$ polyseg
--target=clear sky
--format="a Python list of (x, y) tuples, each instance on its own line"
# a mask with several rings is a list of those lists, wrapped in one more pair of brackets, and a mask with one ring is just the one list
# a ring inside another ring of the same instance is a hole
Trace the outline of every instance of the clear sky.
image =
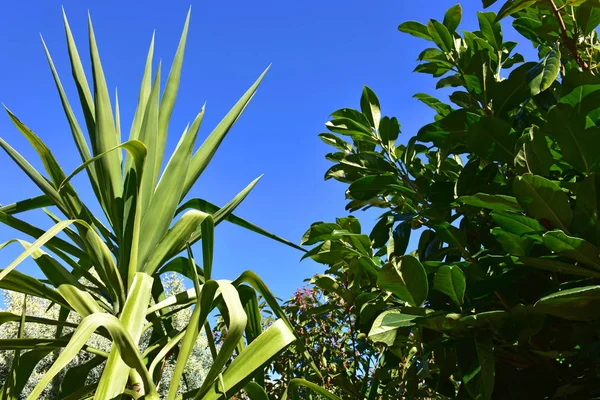
[[(400, 118), (403, 134), (399, 141), (406, 142), (421, 126), (433, 120), (431, 110), (411, 97), (415, 92), (435, 93), (434, 80), (428, 75), (412, 73), (419, 53), (428, 43), (399, 32), (396, 27), (405, 20), (427, 21), (430, 17), (442, 20), (445, 10), (457, 1), (437, 0), (405, 1), (310, 0), (299, 2), (267, 0), (245, 1), (183, 1), (129, 0), (32, 0), (25, 2), (3, 2), (0, 21), (0, 99), (50, 146), (68, 174), (80, 164), (38, 36), (42, 32), (73, 105), (77, 104), (75, 88), (71, 81), (60, 7), (64, 5), (83, 58), (87, 53), (87, 10), (91, 12), (105, 72), (110, 89), (118, 87), (124, 133), (129, 131), (147, 50), (153, 29), (157, 29), (155, 56), (170, 65), (188, 7), (192, 4), (192, 18), (178, 101), (172, 119), (168, 147), (172, 150), (181, 131), (207, 101), (207, 107), (199, 142), (204, 138), (269, 63), (274, 64), (252, 102), (231, 132), (191, 194), (222, 205), (260, 174), (266, 175), (238, 210), (236, 214), (297, 243), (313, 221), (328, 221), (345, 214), (344, 185), (322, 179), (330, 163), (323, 158), (330, 149), (317, 138), (332, 111), (344, 107), (357, 107), (363, 84), (372, 87), (380, 98), (383, 114)], [(232, 279), (247, 268), (256, 271), (279, 297), (286, 298), (309, 277), (322, 269), (312, 261), (299, 262), (302, 253), (230, 225), (221, 224), (216, 231), (215, 278)], [(40, 194), (38, 190), (4, 153), (0, 153), (0, 204), (5, 204)], [(42, 171), (44, 170), (34, 151), (5, 115), (0, 116), (0, 135)], [(463, 0), (463, 29), (476, 29), (476, 12), (481, 10), (480, 0)], [(19, 253), (17, 247), (0, 251), (0, 266), (5, 267)], [(41, 214), (26, 218), (46, 228), (52, 224)], [(14, 232), (0, 225), (0, 243), (16, 236)], [(40, 276), (32, 262), (25, 262), (19, 270)], [(91, 193), (80, 178), (74, 183), (85, 192), (84, 199), (92, 200)], [(532, 50), (528, 44), (516, 48), (524, 53)]]

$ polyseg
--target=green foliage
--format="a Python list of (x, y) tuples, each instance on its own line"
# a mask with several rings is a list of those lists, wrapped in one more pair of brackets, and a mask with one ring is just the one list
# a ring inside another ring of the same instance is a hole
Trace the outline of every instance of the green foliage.
[[(154, 41), (150, 45), (134, 119), (128, 141), (122, 142), (118, 101), (111, 102), (91, 22), (88, 26), (93, 85), (93, 96), (66, 17), (64, 21), (72, 70), (87, 129), (87, 138), (72, 109), (47, 48), (46, 53), (65, 114), (82, 161), (81, 166), (67, 176), (46, 144), (11, 112), (7, 110), (12, 122), (36, 150), (46, 171), (45, 177), (3, 139), (0, 145), (40, 190), (42, 195), (0, 208), (0, 222), (34, 239), (32, 243), (16, 239), (0, 245), (0, 249), (14, 243), (24, 246), (24, 252), (0, 272), (0, 288), (41, 298), (60, 310), (51, 318), (33, 318), (25, 313), (5, 315), (0, 322), (21, 321), (18, 336), (0, 340), (0, 351), (15, 351), (10, 368), (0, 388), (0, 399), (17, 399), (28, 381), (32, 384), (27, 399), (38, 399), (51, 383), (60, 385), (60, 398), (79, 399), (92, 397), (100, 399), (142, 398), (147, 399), (174, 398), (215, 399), (233, 396), (249, 385), (248, 391), (259, 392), (264, 378), (263, 366), (278, 353), (296, 341), (297, 335), (264, 283), (249, 270), (233, 281), (211, 279), (215, 226), (225, 219), (277, 241), (298, 247), (232, 214), (256, 184), (256, 179), (222, 208), (202, 199), (183, 201), (256, 91), (266, 72), (252, 85), (195, 152), (195, 144), (204, 114), (204, 107), (183, 133), (176, 148), (169, 157), (165, 152), (170, 120), (179, 86), (189, 22), (188, 14), (172, 67), (161, 95), (161, 65), (152, 78)], [(210, 333), (209, 316), (215, 309), (226, 315), (226, 338), (217, 352), (213, 336), (209, 335), (204, 351), (210, 350), (212, 361), (202, 380), (186, 378), (202, 329)], [(71, 178), (83, 170), (86, 174), (107, 223), (94, 216), (71, 182)], [(53, 206), (62, 216), (43, 210), (56, 224), (46, 232), (20, 219), (18, 213)], [(166, 272), (177, 273), (192, 280), (195, 288), (177, 293), (166, 293), (160, 277)], [(263, 330), (259, 309), (248, 306), (259, 296), (265, 297), (279, 318)], [(48, 327), (60, 326), (52, 339), (34, 334), (24, 338), (23, 329), (31, 322)], [(46, 279), (40, 280), (23, 274), (14, 269), (28, 257), (32, 257)], [(62, 374), (84, 350), (96, 354), (94, 358)], [(202, 267), (196, 265), (191, 246), (200, 240), (202, 244)], [(89, 347), (90, 339), (99, 335), (105, 340), (107, 352)], [(34, 376), (42, 359), (57, 350), (41, 376)], [(91, 374), (92, 369), (102, 365), (101, 373)], [(185, 323), (174, 325), (187, 312)], [(175, 257), (186, 250), (187, 256)]]
[[(596, 0), (502, 1), (499, 13), (478, 12), (479, 30), (460, 32), (461, 6), (452, 7), (441, 22), (432, 19), (426, 24), (412, 21), (401, 24), (399, 30), (429, 42), (430, 46), (420, 53), (416, 72), (432, 75), (449, 94), (448, 101), (421, 92), (414, 96), (435, 111), (434, 121), (422, 127), (415, 136), (402, 139), (397, 118), (383, 116), (381, 106), (372, 89), (364, 88), (360, 110), (344, 109), (334, 112), (323, 136), (337, 151), (327, 156), (334, 164), (324, 176), (347, 184), (347, 210), (382, 209), (370, 234), (361, 233), (357, 219), (351, 217), (313, 224), (303, 239), (305, 245), (317, 245), (305, 255), (326, 266), (325, 275), (312, 281), (317, 289), (340, 296), (351, 316), (337, 319), (342, 331), (355, 331), (381, 352), (359, 393), (349, 393), (347, 381), (335, 380), (336, 390), (349, 398), (457, 398), (461, 399), (594, 398), (600, 395), (599, 312), (600, 242), (598, 216), (600, 117), (597, 95), (600, 83), (596, 75), (600, 59), (597, 27), (600, 22), (600, 4)], [(515, 51), (517, 43), (505, 41), (501, 26), (511, 17), (514, 28), (538, 50), (538, 59), (528, 62)], [(486, 8), (497, 1), (482, 1)]]

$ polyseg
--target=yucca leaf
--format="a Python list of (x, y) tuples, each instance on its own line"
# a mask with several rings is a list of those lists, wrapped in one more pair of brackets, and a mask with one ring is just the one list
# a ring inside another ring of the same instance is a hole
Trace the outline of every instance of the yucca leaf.
[(43, 192), (52, 201), (53, 205), (57, 206), (63, 213), (68, 214), (62, 199), (57, 191), (34, 167), (23, 157), (6, 142), (0, 137), (0, 145), (3, 149), (15, 162)]
[[(191, 248), (188, 243), (187, 249), (189, 264), (189, 269), (193, 277), (194, 290), (197, 294), (201, 293), (201, 287), (207, 289), (202, 295), (198, 295), (195, 307), (184, 334), (171, 381), (171, 385), (169, 389), (168, 399), (173, 400), (175, 398), (185, 366), (191, 354), (199, 333), (210, 311), (218, 285), (211, 283), (206, 286), (201, 286), (196, 269), (196, 266)], [(212, 263), (214, 247), (214, 225), (212, 217), (208, 216), (201, 222), (201, 229), (205, 235), (202, 244), (203, 258), (205, 266), (210, 271), (212, 267)]]
[[(156, 274), (159, 276), (165, 273), (170, 272), (176, 272), (186, 277), (191, 280), (195, 279), (194, 278), (189, 266), (189, 260), (184, 257), (178, 257), (171, 260), (165, 264), (160, 268)], [(203, 284), (205, 280), (203, 271), (200, 266), (196, 265), (196, 272), (200, 280)]]
[(162, 309), (176, 305), (188, 305), (192, 304), (196, 301), (197, 297), (195, 289), (191, 288), (183, 292), (170, 296), (163, 300), (148, 308), (146, 312), (147, 315), (153, 313)]
[[(0, 211), (0, 222), (10, 227), (37, 239), (41, 237), (45, 232), (45, 231), (26, 222)], [(57, 248), (77, 258), (84, 259), (88, 258), (85, 252), (62, 239), (57, 237), (52, 237), (47, 243), (46, 247), (52, 250)]]
[[(94, 88), (95, 126), (95, 132), (92, 147), (95, 155), (102, 154), (120, 144), (116, 133), (114, 117), (109, 94), (101, 63), (91, 19), (88, 14), (88, 26), (90, 51)], [(118, 200), (122, 195), (123, 186), (121, 164), (122, 160), (120, 152), (112, 152), (102, 158), (97, 166), (100, 184), (105, 191), (104, 193), (112, 224), (117, 237), (121, 236), (122, 213)]]
[(93, 369), (102, 364), (107, 358), (100, 356), (95, 356), (89, 360), (78, 365), (73, 366), (67, 370), (60, 384), (58, 396), (59, 395), (62, 400), (67, 396), (74, 394), (83, 387), (92, 369)]
[(146, 145), (148, 152), (145, 168), (148, 172), (142, 176), (140, 194), (141, 200), (141, 211), (144, 215), (153, 197), (156, 186), (156, 180), (153, 174), (155, 164), (157, 159), (158, 121), (160, 87), (161, 63), (159, 63), (153, 84), (148, 98), (139, 136), (139, 140)]
[(178, 92), (183, 61), (191, 12), (191, 7), (187, 14), (183, 30), (167, 81), (163, 95), (160, 104), (160, 108), (158, 124), (157, 151), (157, 157), (153, 174), (155, 182), (158, 177), (161, 169), (168, 135), (168, 127)]
[(68, 22), (66, 14), (63, 7), (63, 17), (68, 49), (72, 71), (72, 75), (74, 79), (78, 92), (87, 128), (92, 144), (95, 143), (95, 109), (94, 102), (87, 80), (81, 60)]
[(23, 200), (10, 204), (4, 206), (0, 206), (0, 212), (3, 212), (7, 214), (12, 215), (53, 205), (50, 199), (45, 195), (41, 195), (33, 198)]
[[(269, 232), (252, 223), (233, 214), (229, 214), (225, 219), (227, 221), (248, 230), (284, 244), (301, 251), (305, 252), (307, 250), (287, 240)], [(177, 210), (177, 214), (187, 209), (194, 209), (215, 215), (220, 209), (218, 206), (203, 199), (195, 198), (187, 201)]]
[[(137, 273), (134, 279), (122, 312), (120, 317), (121, 327), (124, 331), (128, 332), (133, 343), (138, 343), (143, 329), (145, 318), (144, 313), (139, 311), (145, 309), (150, 300), (153, 278), (145, 273)], [(101, 398), (112, 398), (121, 392), (126, 385), (130, 372), (131, 365), (124, 359), (120, 353), (120, 349), (113, 347), (111, 351), (102, 376), (99, 383), (97, 396)], [(143, 384), (146, 389), (146, 382), (138, 382)]]
[(185, 184), (180, 199), (183, 199), (208, 165), (222, 141), (246, 107), (253, 96), (269, 68), (267, 68), (259, 77), (255, 82), (246, 92), (211, 133), (194, 155), (191, 161), (189, 171), (185, 179)]
[[(57, 291), (49, 287), (38, 280), (27, 275), (23, 274), (16, 270), (11, 270), (0, 282), (0, 289), (10, 290), (19, 293), (26, 294), (49, 300), (64, 307), (71, 308), (68, 304)], [(0, 269), (1, 274), (3, 270)]]
[[(32, 252), (31, 256), (44, 274), (61, 295), (77, 313), (83, 317), (96, 312), (103, 312), (102, 308), (76, 279), (59, 263), (47, 254), (38, 248)], [(30, 248), (33, 244), (20, 240), (16, 240), (26, 249)]]
[[(216, 225), (227, 218), (247, 196), (250, 192), (255, 186), (262, 177), (262, 175), (253, 181), (224, 206), (221, 208), (212, 216)], [(190, 240), (191, 245), (201, 238), (201, 232), (199, 231), (193, 234)]]
[[(3, 400), (11, 398), (15, 398), (16, 399), (19, 393), (15, 387), (16, 382), (18, 379), (17, 372), (20, 362), (20, 358), (21, 352), (18, 348), (15, 352), (10, 370), (10, 373), (6, 379), (4, 384), (2, 388), (1, 398)], [(27, 307), (27, 295), (25, 295), (23, 301), (21, 313), (19, 321), (18, 340), (24, 337), (26, 313)]]
[(22, 393), (23, 389), (29, 380), (39, 362), (54, 350), (53, 348), (44, 348), (46, 349), (32, 350), (23, 353), (20, 357), (20, 362), (14, 372), (15, 380), (12, 387), (14, 392), (10, 395), (8, 394), (6, 385), (0, 388), (0, 398), (4, 400), (19, 400), (19, 394)]
[[(53, 319), (40, 317), (30, 316), (25, 316), (25, 322), (34, 323), (45, 325), (58, 326), (77, 327), (77, 324), (65, 321), (60, 321)], [(12, 313), (3, 311), (0, 311), (0, 326), (5, 323), (10, 322), (16, 322), (21, 320), (22, 316), (17, 314)]]
[[(159, 399), (156, 389), (139, 353), (136, 345), (127, 331), (116, 317), (103, 313), (101, 314), (93, 314), (84, 318), (75, 332), (67, 345), (47, 372), (43, 375), (41, 379), (29, 396), (27, 400), (33, 400), (37, 399), (43, 390), (62, 369), (74, 358), (90, 337), (100, 326), (104, 327), (109, 333), (124, 362), (130, 367), (136, 369), (140, 374), (144, 380), (144, 387), (146, 391), (145, 399), (155, 400)], [(102, 385), (102, 379), (95, 396), (99, 398), (111, 398), (114, 396), (105, 396), (107, 387)], [(123, 388), (120, 388), (119, 395)]]
[(183, 135), (166, 166), (157, 186), (153, 196), (141, 222), (141, 235), (139, 253), (139, 260), (143, 263), (148, 260), (154, 248), (164, 237), (171, 224), (178, 205), (184, 181), (188, 168), (197, 132), (190, 130)]
[[(267, 362), (278, 353), (289, 345), (294, 342), (295, 338), (294, 334), (282, 320), (278, 320), (268, 328), (234, 359), (223, 374), (223, 388), (228, 395), (232, 395), (236, 390), (230, 390), (239, 386), (259, 368)], [(216, 385), (212, 385), (205, 394), (200, 389), (195, 395), (194, 399), (211, 400), (221, 399), (222, 394), (217, 391)]]
[[(65, 228), (76, 221), (70, 220), (65, 220), (67, 221), (62, 221), (56, 224), (48, 230), (41, 236), (28, 248), (22, 253), (12, 262), (4, 269), (0, 273), (0, 281), (11, 271), (17, 266), (24, 260), (31, 255), (40, 248), (51, 239), (61, 232)], [(0, 245), (0, 249), (5, 246)]]
[(174, 347), (178, 345), (181, 340), (184, 336), (186, 331), (184, 330), (179, 332), (169, 340), (168, 340), (166, 344), (160, 346), (160, 350), (153, 359), (148, 369), (150, 374), (154, 377), (154, 371), (158, 364), (164, 360), (166, 356), (170, 354)]
[(182, 247), (184, 248), (193, 233), (200, 229), (203, 221), (207, 218), (213, 218), (209, 215), (195, 210), (191, 210), (183, 215), (166, 234), (162, 240), (156, 245), (147, 262), (142, 269), (148, 273), (153, 274), (162, 264), (173, 256), (181, 251)]
[(146, 146), (140, 141), (136, 140), (132, 140), (120, 144), (106, 151), (91, 158), (79, 166), (68, 176), (64, 177), (58, 187), (59, 192), (68, 184), (70, 180), (80, 172), (102, 158), (118, 150), (123, 149), (129, 153), (135, 162), (137, 170), (142, 170), (147, 151)]
[[(50, 68), (58, 91), (63, 108), (71, 130), (71, 132), (83, 162), (87, 161), (91, 156), (87, 141), (73, 111), (69, 102), (54, 64), (49, 51), (42, 37), (41, 39)], [(100, 198), (98, 182), (98, 178), (96, 173), (95, 166), (90, 166), (87, 171), (91, 184), (97, 198)]]
[[(229, 321), (226, 337), (219, 350), (217, 357), (214, 361), (196, 397), (203, 396), (216, 386), (213, 384), (221, 373), (225, 363), (229, 360), (243, 335), (247, 322), (247, 318), (240, 300), (238, 292), (230, 282), (224, 281), (218, 281), (220, 292), (229, 316)], [(268, 349), (264, 348), (261, 350), (268, 354)], [(229, 372), (233, 364), (228, 367), (226, 372)], [(206, 288), (208, 283), (203, 286)], [(205, 321), (201, 319), (202, 323)]]
[(155, 34), (153, 33), (147, 56), (138, 99), (138, 104), (135, 113), (129, 137), (130, 140), (135, 140), (139, 138), (141, 126), (145, 115), (147, 102), (151, 91), (152, 69), (152, 65), (154, 50)]
[(298, 387), (304, 387), (321, 396), (326, 399), (333, 400), (341, 400), (340, 398), (334, 395), (326, 390), (320, 386), (314, 383), (301, 379), (295, 378), (290, 381), (287, 388), (282, 397), (282, 400), (286, 400), (288, 397), (288, 392), (293, 393), (297, 390)]

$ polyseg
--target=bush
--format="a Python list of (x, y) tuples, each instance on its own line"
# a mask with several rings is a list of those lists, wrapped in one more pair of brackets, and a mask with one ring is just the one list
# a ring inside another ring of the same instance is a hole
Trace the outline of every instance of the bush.
[[(447, 102), (421, 92), (415, 97), (435, 110), (435, 119), (400, 144), (400, 124), (396, 118), (383, 116), (375, 92), (365, 87), (358, 110), (346, 108), (335, 111), (321, 139), (336, 149), (326, 157), (334, 163), (325, 176), (347, 184), (348, 211), (380, 207), (382, 213), (369, 234), (363, 233), (357, 219), (343, 218), (331, 223), (314, 223), (303, 238), (304, 245), (317, 245), (306, 255), (327, 266), (326, 274), (313, 280), (316, 286), (343, 298), (354, 315), (345, 328), (359, 332), (382, 351), (372, 364), (374, 380), (349, 398), (423, 398), (497, 399), (590, 398), (600, 395), (600, 345), (598, 326), (600, 315), (600, 226), (598, 222), (600, 182), (600, 78), (596, 77), (600, 48), (596, 28), (600, 21), (600, 4), (596, 1), (510, 1), (503, 3), (499, 13), (478, 12), (479, 31), (458, 33), (462, 10), (458, 4), (447, 11), (442, 22), (431, 20), (425, 25), (412, 21), (401, 24), (398, 30), (426, 40), (430, 46), (421, 52), (416, 72), (433, 75), (443, 93), (450, 93)], [(517, 43), (504, 41), (500, 22), (509, 18), (526, 43), (537, 48), (539, 59), (527, 62), (515, 50)], [(401, 376), (401, 387), (393, 384), (396, 376)], [(408, 252), (410, 238), (418, 245)]]

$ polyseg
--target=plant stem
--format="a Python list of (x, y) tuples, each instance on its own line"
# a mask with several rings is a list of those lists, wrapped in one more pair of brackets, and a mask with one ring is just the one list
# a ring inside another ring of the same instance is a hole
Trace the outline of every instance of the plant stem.
[(568, 36), (567, 29), (561, 14), (554, 1), (555, 0), (547, 0), (559, 24), (561, 32), (562, 37), (565, 45), (575, 59), (580, 68), (584, 70), (589, 70), (589, 66), (583, 59), (578, 52), (575, 39)]

